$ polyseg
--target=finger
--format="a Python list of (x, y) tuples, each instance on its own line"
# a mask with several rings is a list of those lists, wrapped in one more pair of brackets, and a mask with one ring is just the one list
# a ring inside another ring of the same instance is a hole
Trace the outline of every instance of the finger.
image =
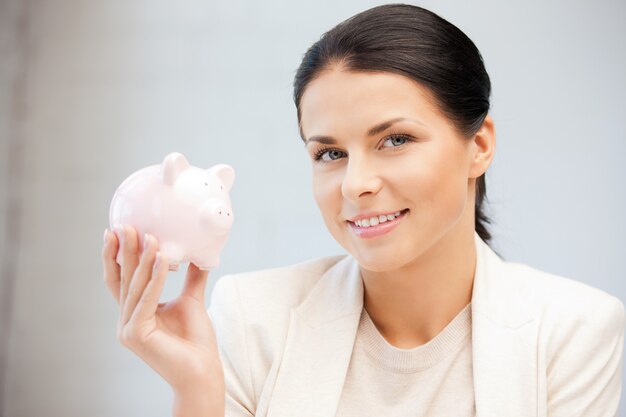
[(165, 303), (158, 303), (163, 290), (165, 281), (169, 270), (167, 257), (159, 252), (157, 252), (155, 256), (155, 263), (151, 274), (151, 278), (147, 284), (143, 293), (130, 319), (138, 323), (140, 323), (148, 320), (154, 316), (158, 307)]
[(115, 234), (110, 232), (108, 229), (105, 229), (104, 240), (104, 244), (102, 252), (104, 275), (104, 281), (118, 304), (120, 301), (120, 267), (115, 260), (118, 249), (118, 241)]
[(208, 278), (208, 271), (200, 270), (194, 263), (189, 263), (189, 265), (181, 295), (191, 296), (204, 304), (205, 298), (205, 291)]
[(139, 263), (133, 274), (126, 298), (124, 302), (124, 306), (121, 315), (121, 323), (124, 324), (128, 322), (134, 311), (138, 302), (142, 295), (149, 280), (150, 280), (154, 262), (155, 260), (156, 246), (154, 237), (147, 234), (145, 240), (144, 238), (145, 246), (143, 249)]
[(134, 228), (135, 227), (123, 225), (115, 231), (119, 233), (118, 237), (120, 240), (122, 256), (121, 275), (121, 286), (120, 301), (121, 305), (124, 305), (126, 300), (131, 280), (139, 262), (137, 234)]

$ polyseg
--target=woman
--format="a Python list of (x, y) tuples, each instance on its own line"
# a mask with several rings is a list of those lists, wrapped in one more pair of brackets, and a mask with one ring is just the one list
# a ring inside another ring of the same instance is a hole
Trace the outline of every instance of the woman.
[[(503, 260), (486, 245), (490, 238), (482, 205), (486, 191), (484, 175), (494, 157), (495, 129), (489, 111), (490, 82), (477, 48), (458, 28), (425, 9), (407, 5), (384, 5), (363, 12), (334, 27), (308, 50), (296, 75), (294, 96), (302, 139), (312, 162), (314, 195), (329, 231), (349, 254), (318, 259), (286, 267), (222, 277), (214, 287), (208, 316), (203, 304), (207, 275), (190, 264), (181, 297), (157, 306), (167, 271), (154, 237), (146, 238), (146, 248), (138, 249), (136, 232), (129, 226), (114, 234), (105, 231), (104, 264), (106, 282), (121, 306), (118, 338), (169, 382), (175, 393), (174, 415), (298, 417), (376, 415), (473, 416), (615, 416), (619, 403), (625, 311), (618, 298), (581, 283)], [(121, 267), (114, 262), (118, 249), (124, 253)]]

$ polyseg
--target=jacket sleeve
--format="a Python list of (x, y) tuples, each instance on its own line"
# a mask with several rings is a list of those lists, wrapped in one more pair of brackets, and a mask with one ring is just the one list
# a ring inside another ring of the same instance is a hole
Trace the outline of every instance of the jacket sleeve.
[(553, 344), (547, 371), (548, 391), (547, 417), (615, 417), (618, 411), (621, 389), (621, 376), (623, 361), (624, 331), (626, 316), (623, 303), (613, 295), (590, 305), (579, 305), (578, 308), (584, 310), (584, 314), (579, 314), (567, 325), (561, 326), (558, 342)]
[(225, 387), (225, 417), (247, 417), (254, 416), (256, 407), (252, 385), (250, 367), (247, 348), (245, 320), (243, 316), (235, 280), (228, 276), (224, 276), (216, 282), (212, 291), (210, 305), (207, 311), (213, 324), (217, 340), (220, 357), (224, 369)]

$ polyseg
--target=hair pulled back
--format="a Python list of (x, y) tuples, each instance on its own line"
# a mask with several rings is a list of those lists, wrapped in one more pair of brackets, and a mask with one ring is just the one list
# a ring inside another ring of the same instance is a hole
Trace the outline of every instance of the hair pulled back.
[[(440, 109), (448, 118), (463, 137), (470, 139), (480, 128), (489, 110), (491, 86), (480, 52), (471, 40), (457, 27), (430, 11), (417, 6), (402, 4), (390, 4), (375, 7), (355, 15), (339, 24), (324, 34), (305, 53), (294, 79), (294, 98), (299, 125), (301, 118), (300, 100), (308, 84), (324, 70), (339, 63), (343, 69), (354, 71), (379, 71), (395, 73), (411, 78), (429, 89)], [(486, 226), (491, 221), (484, 212), (483, 203), (486, 197), (485, 174), (477, 178), (475, 204), (475, 230), (486, 243), (492, 238)]]

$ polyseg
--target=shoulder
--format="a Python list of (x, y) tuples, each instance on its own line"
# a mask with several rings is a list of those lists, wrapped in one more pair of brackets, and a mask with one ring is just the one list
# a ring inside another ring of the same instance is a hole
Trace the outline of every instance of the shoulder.
[(576, 332), (580, 338), (590, 337), (617, 337), (622, 334), (626, 323), (626, 312), (623, 302), (617, 297), (605, 291), (580, 281), (567, 277), (543, 271), (524, 264), (513, 262), (502, 262), (503, 274), (512, 285), (512, 290), (516, 292), (522, 306), (533, 309), (534, 315), (539, 322), (540, 326), (554, 340), (560, 334), (565, 341)]
[(277, 305), (289, 308), (297, 306), (306, 296), (325, 272), (339, 261), (346, 257), (345, 254), (325, 257), (317, 258), (285, 266), (271, 268), (222, 276), (216, 283), (214, 289), (219, 294), (225, 291), (236, 291), (241, 300), (247, 304), (253, 303), (257, 309), (270, 308)]
[(558, 415), (579, 416), (582, 409), (589, 415), (615, 415), (620, 397), (621, 375), (626, 314), (623, 302), (618, 298), (600, 289), (574, 279), (542, 271), (524, 264), (503, 262), (503, 277), (511, 282), (513, 290), (518, 291), (517, 296), (521, 306), (532, 308), (537, 332), (537, 360), (545, 379), (545, 391), (548, 415)]
[(218, 279), (211, 294), (209, 313), (216, 327), (226, 326), (230, 323), (238, 322), (245, 326), (251, 337), (255, 335), (262, 338), (268, 343), (277, 343), (285, 331), (288, 324), (291, 309), (298, 306), (304, 300), (327, 270), (348, 255), (337, 255), (313, 259), (290, 265), (247, 272), (225, 275)]
[(251, 379), (249, 390), (261, 391), (262, 385), (256, 385), (264, 380), (276, 358), (276, 354), (281, 351), (284, 345), (292, 309), (301, 303), (328, 269), (347, 256), (337, 255), (313, 259), (295, 264), (261, 270), (225, 275), (218, 279), (211, 294), (209, 307), (207, 311), (211, 319), (219, 346), (222, 362), (228, 375), (227, 379), (244, 381)]
[(556, 312), (570, 313), (607, 308), (617, 313), (624, 311), (624, 306), (621, 300), (608, 292), (572, 278), (540, 270), (525, 264), (513, 262), (503, 262), (504, 275), (511, 281), (519, 292), (520, 296), (524, 297), (543, 313), (552, 310)]

